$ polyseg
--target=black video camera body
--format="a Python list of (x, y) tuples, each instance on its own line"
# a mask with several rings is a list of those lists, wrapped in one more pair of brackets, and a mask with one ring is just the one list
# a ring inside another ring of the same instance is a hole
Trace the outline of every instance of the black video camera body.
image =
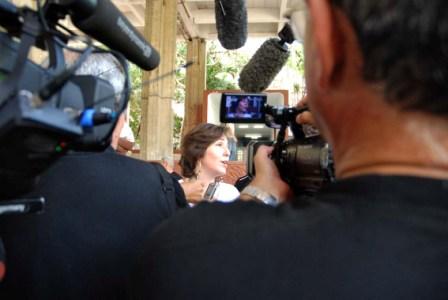
[[(313, 194), (329, 182), (334, 181), (334, 166), (330, 147), (320, 136), (316, 129), (297, 124), (295, 120), (297, 115), (306, 110), (289, 107), (275, 107), (267, 104), (267, 94), (229, 93), (223, 93), (221, 98), (220, 119), (221, 123), (262, 123), (271, 128), (279, 129), (276, 141), (251, 141), (247, 147), (247, 169), (246, 184), (255, 174), (253, 159), (257, 149), (261, 145), (274, 145), (272, 156), (279, 170), (282, 179), (289, 184), (296, 194)], [(293, 134), (293, 138), (285, 140), (286, 130), (289, 126)]]

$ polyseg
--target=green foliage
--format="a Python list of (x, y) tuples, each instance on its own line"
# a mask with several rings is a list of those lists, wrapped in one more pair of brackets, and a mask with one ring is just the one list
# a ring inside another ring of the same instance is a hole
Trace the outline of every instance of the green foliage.
[(130, 118), (129, 122), (132, 130), (136, 139), (136, 143), (139, 143), (140, 138), (139, 135), (139, 131), (141, 120), (141, 103), (142, 81), (142, 70), (134, 64), (130, 64), (129, 71), (131, 83), (132, 91), (130, 98), (130, 102), (129, 106), (130, 112)]
[(287, 62), (287, 66), (291, 68), (292, 69), (297, 70), (303, 77), (304, 73), (304, 61), (303, 48), (302, 44), (298, 44), (291, 47), (291, 54)]
[[(181, 69), (176, 71), (174, 101), (177, 103), (185, 103), (186, 75), (186, 68)], [(178, 149), (180, 145), (181, 133), (183, 121), (183, 117), (173, 113), (173, 148)], [(177, 43), (176, 56), (176, 67), (186, 63), (187, 49), (187, 45), (185, 41), (181, 41)]]
[(174, 149), (178, 149), (180, 147), (181, 137), (181, 131), (183, 122), (183, 118), (174, 113), (173, 116), (173, 147)]
[(238, 51), (231, 51), (225, 50), (218, 46), (216, 41), (209, 41), (208, 45), (206, 69), (206, 88), (209, 90), (216, 90), (239, 89), (237, 80), (242, 67), (250, 60), (247, 56), (237, 52)]
[[(289, 88), (292, 89), (294, 99), (298, 100), (302, 99), (306, 93), (306, 88), (304, 80), (303, 81), (304, 75), (304, 71), (305, 67), (304, 62), (303, 45), (296, 43), (291, 46), (291, 54), (286, 64), (286, 68), (293, 70), (297, 75), (296, 77), (298, 81), (293, 82)], [(302, 77), (302, 80), (298, 79)]]
[[(184, 68), (181, 69), (176, 71), (175, 86), (175, 94), (174, 96), (176, 103), (184, 103), (185, 99), (185, 89), (186, 69)], [(187, 47), (187, 46), (186, 42), (182, 41), (177, 43), (176, 56), (176, 66), (178, 66), (182, 65), (186, 63)]]

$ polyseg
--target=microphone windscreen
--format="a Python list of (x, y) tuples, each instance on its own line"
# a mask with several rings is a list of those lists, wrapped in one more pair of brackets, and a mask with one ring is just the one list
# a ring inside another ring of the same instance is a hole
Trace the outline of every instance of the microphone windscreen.
[(243, 46), (246, 42), (248, 33), (247, 30), (247, 12), (245, 0), (215, 0), (215, 11), (216, 27), (218, 35), (218, 39), (224, 48), (230, 50), (237, 49)]
[(239, 77), (239, 86), (243, 91), (251, 93), (258, 93), (266, 90), (275, 77), (280, 71), (285, 64), (289, 57), (290, 53), (289, 51), (281, 46), (279, 38), (273, 38), (264, 42), (245, 66), (242, 70)]

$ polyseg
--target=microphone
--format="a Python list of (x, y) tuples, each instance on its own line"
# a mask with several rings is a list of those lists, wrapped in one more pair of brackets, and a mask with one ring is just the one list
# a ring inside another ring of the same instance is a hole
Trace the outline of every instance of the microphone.
[(159, 65), (160, 59), (159, 54), (131, 24), (125, 16), (117, 9), (115, 5), (108, 0), (99, 0), (95, 1), (85, 0), (78, 0), (76, 1), (69, 1), (72, 21), (76, 27), (109, 47), (122, 53), (128, 59), (143, 69), (148, 70), (153, 70)]
[(247, 29), (247, 12), (245, 0), (215, 0), (215, 11), (216, 27), (218, 35), (218, 39), (224, 48), (230, 50), (238, 49), (244, 45), (247, 39), (248, 32)]
[(290, 25), (286, 24), (279, 33), (279, 38), (273, 38), (269, 39), (264, 42), (245, 66), (240, 73), (239, 80), (239, 86), (243, 91), (251, 93), (258, 93), (266, 90), (277, 74), (278, 74), (285, 64), (289, 57), (290, 53), (287, 43), (291, 43), (295, 40)]

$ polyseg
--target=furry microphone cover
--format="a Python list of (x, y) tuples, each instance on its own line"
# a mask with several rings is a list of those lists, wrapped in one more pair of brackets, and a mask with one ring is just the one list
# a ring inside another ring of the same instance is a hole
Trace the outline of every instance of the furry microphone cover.
[(247, 31), (247, 17), (246, 0), (215, 0), (215, 9), (216, 27), (218, 35), (218, 39), (224, 48), (230, 50), (238, 49), (244, 45), (247, 39), (248, 32)]
[(249, 61), (244, 67), (240, 74), (239, 81), (239, 86), (243, 91), (251, 93), (258, 93), (263, 91), (268, 88), (268, 87), (275, 77), (280, 71), (287, 61), (290, 54), (289, 50), (282, 47), (278, 38), (273, 38), (264, 42)]

